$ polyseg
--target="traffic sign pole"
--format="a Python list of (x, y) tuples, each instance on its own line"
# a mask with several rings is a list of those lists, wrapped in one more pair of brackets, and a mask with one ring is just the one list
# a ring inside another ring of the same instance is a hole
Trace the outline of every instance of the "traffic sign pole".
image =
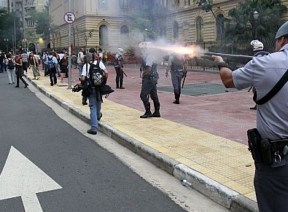
[[(69, 56), (68, 59), (68, 89), (71, 89), (72, 88), (71, 84), (72, 84), (71, 80), (72, 82), (72, 72), (71, 67), (72, 69), (71, 62), (71, 24), (68, 24), (68, 34), (69, 32), (68, 41), (68, 46), (69, 44), (68, 51)], [(69, 0), (69, 2), (70, 4), (70, 0)]]
[[(69, 44), (68, 51), (69, 55), (68, 60), (68, 67), (69, 65), (68, 74), (69, 72), (68, 77), (68, 89), (71, 89), (72, 88), (71, 84), (72, 84), (71, 80), (72, 82), (72, 76), (71, 76), (72, 74), (71, 67), (72, 69), (71, 64), (71, 23), (68, 23), (68, 46)], [(69, 0), (68, 3), (68, 9), (70, 13), (71, 10), (71, 0)]]
[(71, 10), (71, 0), (69, 0), (68, 3), (68, 8), (69, 12), (68, 12), (64, 15), (64, 19), (66, 23), (68, 23), (68, 55), (68, 89), (71, 89), (72, 87), (72, 75), (71, 54), (71, 24), (74, 22), (75, 18), (74, 14), (70, 12)]

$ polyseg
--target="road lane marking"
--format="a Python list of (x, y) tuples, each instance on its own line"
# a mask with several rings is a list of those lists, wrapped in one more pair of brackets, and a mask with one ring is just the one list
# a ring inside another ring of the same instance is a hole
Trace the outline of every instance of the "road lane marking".
[(45, 192), (59, 189), (63, 188), (31, 161), (22, 154), (15, 148), (12, 145), (11, 147), (3, 169), (0, 175), (0, 201), (6, 199), (18, 197), (21, 197), (26, 212), (39, 212), (43, 211), (40, 203), (38, 199), (36, 194), (41, 192)]

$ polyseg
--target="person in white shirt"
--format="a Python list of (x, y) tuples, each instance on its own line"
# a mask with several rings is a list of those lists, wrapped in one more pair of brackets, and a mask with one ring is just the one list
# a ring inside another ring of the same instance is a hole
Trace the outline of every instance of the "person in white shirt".
[(81, 77), (82, 70), (84, 61), (84, 49), (82, 48), (81, 47), (77, 57), (77, 61), (79, 73), (79, 77)]
[[(98, 127), (98, 123), (100, 120), (102, 116), (101, 109), (102, 100), (102, 96), (100, 93), (100, 89), (99, 87), (91, 86), (91, 91), (88, 97), (89, 100), (90, 114), (91, 128), (86, 132), (93, 135), (97, 134)], [(97, 59), (97, 58), (94, 52), (92, 55), (92, 64), (96, 65), (98, 64), (100, 69), (104, 70), (104, 75), (106, 82), (108, 78), (108, 72), (105, 66), (101, 60)], [(90, 74), (89, 72), (91, 64), (87, 62), (83, 66), (81, 77), (82, 82), (90, 78)]]

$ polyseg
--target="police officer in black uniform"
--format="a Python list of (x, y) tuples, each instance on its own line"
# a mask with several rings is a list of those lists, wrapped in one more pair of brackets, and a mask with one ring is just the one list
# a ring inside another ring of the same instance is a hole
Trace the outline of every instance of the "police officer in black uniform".
[[(146, 46), (141, 49), (146, 52), (142, 55), (144, 55), (144, 59), (142, 64), (143, 68), (142, 79), (142, 86), (140, 96), (145, 108), (145, 113), (139, 117), (141, 118), (160, 117), (160, 104), (157, 92), (157, 84), (159, 76), (158, 75), (157, 69), (157, 65), (154, 60), (153, 56), (147, 51), (147, 46)], [(152, 100), (154, 104), (154, 108), (155, 110), (153, 114), (152, 113), (150, 109), (149, 95)], [(143, 46), (139, 44), (140, 48)]]

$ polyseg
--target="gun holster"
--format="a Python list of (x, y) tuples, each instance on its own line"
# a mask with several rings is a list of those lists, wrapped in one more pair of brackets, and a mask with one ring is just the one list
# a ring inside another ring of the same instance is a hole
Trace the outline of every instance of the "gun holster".
[(248, 150), (251, 152), (252, 156), (252, 157), (256, 163), (258, 162), (262, 162), (262, 158), (260, 153), (261, 143), (261, 136), (256, 128), (252, 129), (250, 129), (247, 131), (248, 141), (248, 146), (249, 146)]
[(271, 140), (267, 139), (261, 139), (261, 137), (257, 129), (254, 128), (247, 131), (249, 149), (251, 152), (253, 158), (256, 163), (262, 163), (266, 165), (270, 165), (273, 167), (279, 167), (285, 165), (286, 165), (286, 160), (284, 157), (287, 155), (288, 151), (288, 139)]

